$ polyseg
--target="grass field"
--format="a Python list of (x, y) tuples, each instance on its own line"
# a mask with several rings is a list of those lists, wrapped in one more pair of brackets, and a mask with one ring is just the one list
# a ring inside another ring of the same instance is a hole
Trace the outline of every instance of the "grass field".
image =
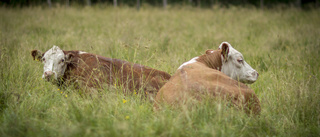
[[(156, 8), (143, 8), (139, 11), (126, 7), (115, 9), (111, 7), (103, 9), (98, 7), (88, 8), (60, 8), (46, 9), (34, 7), (35, 8), (13, 9), (0, 8), (0, 136), (111, 136), (249, 136), (320, 136), (320, 35), (320, 10), (303, 11), (296, 9), (289, 9), (260, 10), (252, 8), (241, 8), (237, 7), (205, 9), (187, 8), (170, 8), (166, 11)], [(208, 49), (216, 49), (222, 41), (227, 41), (243, 54), (247, 62), (260, 73), (259, 78), (254, 84), (249, 85), (257, 94), (261, 102), (262, 111), (260, 117), (250, 117), (240, 111), (215, 103), (201, 103), (194, 109), (167, 109), (157, 112), (152, 111), (152, 102), (140, 99), (139, 95), (131, 95), (125, 96), (120, 89), (101, 90), (98, 96), (81, 96), (78, 91), (72, 88), (58, 89), (58, 87), (41, 79), (43, 68), (40, 62), (33, 61), (30, 52), (34, 49), (45, 51), (55, 45), (65, 50), (80, 50), (105, 56), (124, 60), (149, 66), (173, 74), (182, 63), (202, 54)]]

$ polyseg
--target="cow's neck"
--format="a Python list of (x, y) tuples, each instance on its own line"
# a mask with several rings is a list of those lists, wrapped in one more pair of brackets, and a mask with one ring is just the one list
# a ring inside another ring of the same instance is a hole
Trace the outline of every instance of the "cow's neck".
[(208, 67), (214, 69), (221, 71), (222, 65), (221, 54), (221, 50), (215, 50), (213, 53), (201, 55), (197, 60), (198, 62), (202, 63)]
[(59, 87), (63, 86), (64, 85), (66, 81), (65, 80), (71, 79), (71, 76), (74, 75), (70, 73), (73, 71), (75, 71), (77, 64), (77, 59), (75, 58), (79, 58), (79, 54), (77, 53), (80, 51), (63, 51), (66, 56), (67, 54), (72, 53), (73, 55), (73, 56), (71, 60), (67, 60), (71, 62), (67, 64), (66, 69), (63, 76), (57, 80), (57, 83)]

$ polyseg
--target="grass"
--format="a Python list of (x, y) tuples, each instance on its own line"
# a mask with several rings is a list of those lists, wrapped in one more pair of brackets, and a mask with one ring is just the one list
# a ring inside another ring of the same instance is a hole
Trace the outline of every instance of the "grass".
[[(205, 9), (183, 8), (170, 8), (166, 11), (155, 8), (143, 8), (139, 11), (125, 7), (116, 9), (109, 7), (104, 9), (96, 7), (92, 8), (60, 8), (46, 9), (35, 7), (31, 8), (15, 9), (0, 8), (0, 136), (7, 136), (320, 136), (320, 65), (319, 61), (320, 49), (320, 25), (319, 10), (303, 11), (289, 8), (284, 10), (277, 9), (261, 11), (257, 9), (236, 7)], [(182, 63), (202, 54), (208, 49), (216, 49), (222, 41), (227, 41), (243, 54), (247, 62), (260, 73), (258, 81), (249, 86), (255, 91), (261, 102), (262, 111), (260, 117), (249, 117), (244, 113), (217, 103), (203, 102), (193, 109), (167, 109), (157, 112), (152, 111), (152, 102), (140, 99), (139, 95), (131, 95), (125, 96), (120, 89), (103, 89), (95, 96), (84, 96), (72, 88), (58, 89), (58, 87), (41, 79), (43, 69), (41, 63), (32, 60), (30, 51), (34, 49), (45, 51), (55, 45), (65, 50), (79, 50), (146, 65), (173, 74)]]

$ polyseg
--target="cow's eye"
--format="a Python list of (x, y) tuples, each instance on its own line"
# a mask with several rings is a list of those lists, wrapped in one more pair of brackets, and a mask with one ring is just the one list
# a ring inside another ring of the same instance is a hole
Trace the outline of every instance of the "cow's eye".
[(237, 61), (242, 64), (243, 62), (243, 60), (242, 59), (238, 59)]
[(62, 63), (66, 60), (62, 59), (61, 62)]
[(42, 58), (43, 63), (45, 60), (45, 58)]

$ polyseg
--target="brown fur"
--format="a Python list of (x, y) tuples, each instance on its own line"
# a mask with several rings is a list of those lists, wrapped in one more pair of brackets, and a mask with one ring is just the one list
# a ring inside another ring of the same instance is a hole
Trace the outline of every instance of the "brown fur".
[(207, 54), (200, 56), (196, 62), (185, 66), (181, 69), (177, 70), (175, 74), (171, 78), (158, 92), (154, 106), (155, 109), (158, 109), (160, 104), (158, 103), (179, 104), (187, 100), (187, 99), (194, 98), (198, 100), (201, 100), (203, 96), (208, 95), (212, 97), (218, 97), (232, 102), (232, 104), (238, 108), (243, 108), (249, 114), (251, 110), (255, 114), (260, 114), (260, 103), (256, 95), (253, 90), (252, 90), (244, 84), (235, 80), (234, 80), (216, 69), (220, 67), (221, 69), (221, 52), (222, 51), (218, 50), (211, 54)]
[[(129, 62), (117, 59), (108, 58), (101, 56), (93, 54), (87, 53), (79, 54), (79, 51), (63, 51), (69, 58), (65, 60), (68, 64), (62, 80), (58, 83), (62, 83), (66, 84), (72, 82), (72, 83), (76, 82), (80, 87), (100, 88), (105, 83), (110, 85), (123, 86), (125, 90), (134, 91), (138, 91), (142, 89), (146, 92), (151, 93), (156, 93), (165, 83), (171, 77), (168, 73), (151, 68), (138, 64), (134, 64)], [(32, 56), (37, 59), (35, 52), (37, 51), (32, 51)]]
[(221, 57), (222, 51), (220, 50), (208, 50), (207, 49), (206, 54), (199, 56), (199, 59), (198, 57), (197, 61), (202, 63), (206, 65), (207, 67), (221, 71), (222, 61), (221, 62)]

